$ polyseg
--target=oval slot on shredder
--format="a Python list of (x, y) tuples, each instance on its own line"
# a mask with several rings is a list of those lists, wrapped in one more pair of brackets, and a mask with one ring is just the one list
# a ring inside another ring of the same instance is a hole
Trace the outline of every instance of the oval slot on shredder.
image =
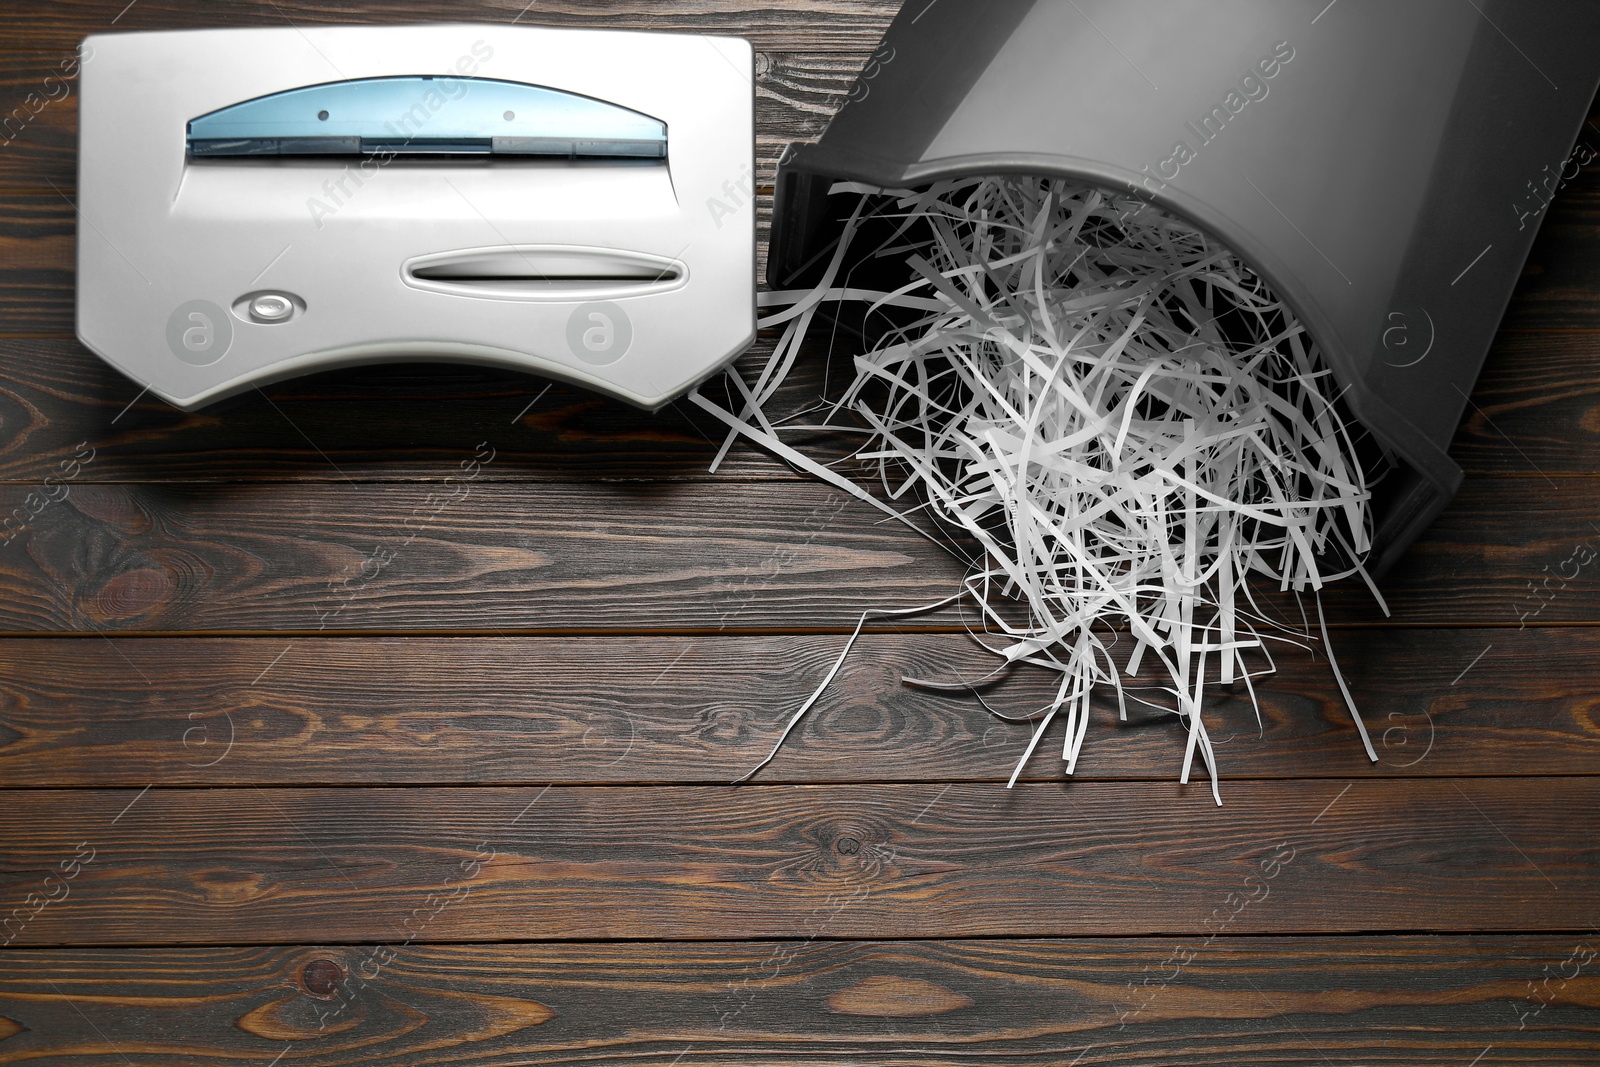
[(683, 279), (682, 266), (674, 261), (638, 253), (599, 249), (518, 248), (514, 247), (435, 254), (412, 260), (403, 268), (407, 284), (436, 291), (469, 293), (476, 291), (508, 296), (536, 296), (596, 291), (643, 292), (676, 287)]

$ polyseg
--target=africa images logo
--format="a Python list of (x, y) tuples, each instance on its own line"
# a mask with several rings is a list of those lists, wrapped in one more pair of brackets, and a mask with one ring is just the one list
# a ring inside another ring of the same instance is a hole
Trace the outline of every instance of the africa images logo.
[(191, 300), (182, 304), (172, 312), (167, 321), (166, 336), (169, 350), (181, 360), (195, 366), (207, 366), (220, 360), (227, 352), (232, 340), (232, 325), (226, 313), (217, 305), (207, 300)]
[(592, 365), (603, 366), (620, 360), (632, 343), (632, 324), (627, 314), (617, 303), (602, 301), (585, 303), (575, 308), (568, 320), (566, 335), (569, 350), (580, 359)]

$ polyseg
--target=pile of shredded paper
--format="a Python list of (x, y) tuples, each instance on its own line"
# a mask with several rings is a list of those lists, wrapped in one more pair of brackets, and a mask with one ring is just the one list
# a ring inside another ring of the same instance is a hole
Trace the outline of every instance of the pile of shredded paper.
[[(1354, 573), (1366, 578), (1371, 493), (1327, 367), (1296, 317), (1237, 256), (1198, 229), (1143, 201), (1056, 179), (1016, 175), (948, 180), (921, 190), (885, 190), (838, 182), (832, 193), (855, 195), (854, 211), (816, 289), (762, 294), (764, 306), (785, 308), (761, 321), (785, 331), (753, 383), (730, 370), (726, 406), (697, 391), (691, 399), (729, 426), (728, 444), (743, 435), (799, 467), (929, 533), (922, 510), (981, 550), (961, 590), (945, 602), (867, 616), (910, 613), (969, 597), (984, 618), (976, 639), (996, 656), (996, 675), (1022, 662), (1059, 673), (1054, 700), (1034, 714), (1036, 729), (1012, 776), (1013, 784), (1053, 719), (1064, 717), (1067, 773), (1078, 761), (1096, 685), (1113, 689), (1123, 718), (1130, 698), (1178, 715), (1188, 731), (1182, 781), (1200, 755), (1220, 804), (1214, 753), (1201, 712), (1207, 683), (1245, 682), (1273, 670), (1266, 640), (1312, 641), (1304, 616), (1298, 629), (1274, 620), (1251, 595), (1252, 575), (1298, 593)], [(876, 468), (881, 496), (785, 444), (781, 435), (819, 427), (771, 420), (768, 410), (822, 304), (860, 301), (865, 322), (890, 322), (872, 350), (855, 358), (855, 378), (821, 424), (867, 437), (855, 456)], [(844, 265), (884, 259), (906, 263), (904, 286), (890, 291), (852, 289)], [(1373, 749), (1327, 643), (1319, 598), (1316, 607), (1323, 645), (1370, 757)], [(1157, 661), (1163, 683), (1138, 690), (1120, 680)], [(785, 736), (831, 680), (832, 673), (789, 720)]]

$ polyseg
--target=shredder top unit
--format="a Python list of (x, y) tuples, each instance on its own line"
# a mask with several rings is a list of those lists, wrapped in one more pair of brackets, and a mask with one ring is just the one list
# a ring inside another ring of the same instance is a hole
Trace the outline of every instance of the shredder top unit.
[(84, 41), (80, 122), (77, 335), (88, 348), (166, 401), (188, 410), (273, 381), (331, 367), (398, 360), (458, 360), (509, 367), (577, 383), (651, 410), (669, 402), (728, 362), (754, 338), (753, 52), (743, 40), (702, 36), (467, 24), (232, 29), (98, 35)]

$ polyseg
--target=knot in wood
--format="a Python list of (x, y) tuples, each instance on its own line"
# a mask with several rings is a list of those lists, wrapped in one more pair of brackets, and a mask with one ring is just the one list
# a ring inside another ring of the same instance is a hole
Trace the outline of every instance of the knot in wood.
[(343, 976), (342, 968), (333, 960), (325, 959), (317, 959), (309, 962), (303, 967), (301, 975), (302, 986), (310, 995), (322, 998), (331, 997), (339, 986)]

